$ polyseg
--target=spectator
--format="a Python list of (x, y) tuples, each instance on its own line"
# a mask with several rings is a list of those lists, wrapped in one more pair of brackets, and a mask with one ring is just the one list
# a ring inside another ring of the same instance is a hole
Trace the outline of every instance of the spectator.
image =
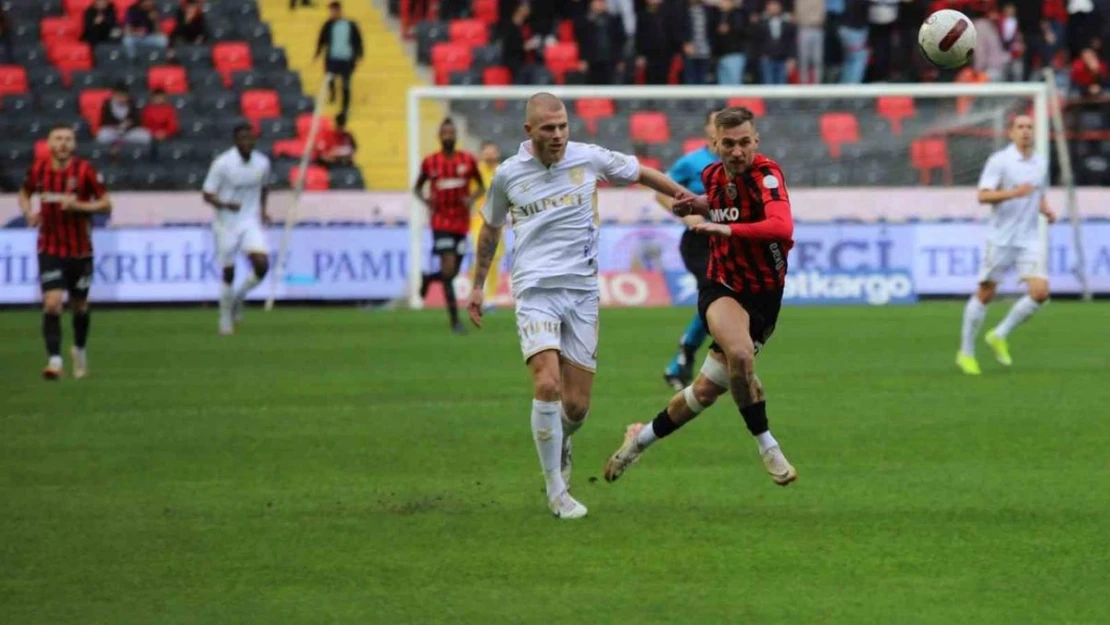
[(0, 63), (14, 63), (15, 60), (11, 35), (11, 24), (10, 19), (2, 5), (0, 7)]
[(575, 31), (577, 36), (581, 61), (579, 70), (587, 74), (587, 84), (598, 85), (612, 84), (622, 57), (625, 35), (623, 25), (617, 16), (608, 12), (606, 0), (591, 0), (588, 13), (575, 23)]
[(189, 45), (204, 44), (208, 39), (205, 15), (202, 6), (195, 0), (186, 0), (178, 10), (176, 17), (176, 24), (171, 36), (174, 42)]
[(142, 127), (148, 130), (155, 141), (163, 141), (174, 137), (178, 134), (179, 126), (176, 108), (169, 101), (163, 89), (154, 89), (152, 93), (151, 101), (142, 110)]
[(757, 43), (761, 64), (761, 79), (764, 84), (779, 85), (786, 84), (788, 76), (796, 62), (797, 28), (787, 20), (782, 11), (782, 6), (779, 0), (768, 0), (765, 6), (765, 13), (758, 27)]
[(672, 28), (667, 15), (663, 9), (663, 0), (646, 0), (643, 9), (637, 16), (635, 39), (636, 66), (645, 72), (646, 84), (659, 85), (667, 84), (671, 62), (674, 55), (674, 46), (670, 38)]
[(1021, 80), (1024, 75), (1024, 41), (1019, 26), (1016, 7), (1011, 3), (1002, 6), (1002, 14), (998, 21), (998, 28), (1000, 40), (1003, 48), (1012, 60), (1018, 61), (1021, 66), (1014, 80)]
[(986, 74), (991, 82), (998, 82), (1015, 80), (1020, 72), (1020, 67), (1016, 68), (1018, 73), (1011, 76), (1010, 71), (1014, 66), (1014, 59), (1004, 45), (996, 23), (997, 12), (982, 16), (976, 17), (973, 22), (977, 35), (976, 49), (973, 58), (973, 65), (975, 70)]
[(350, 87), (351, 76), (357, 64), (363, 58), (363, 45), (360, 30), (355, 22), (343, 18), (341, 3), (333, 0), (329, 5), (329, 19), (323, 26), (319, 34), (315, 56), (317, 60), (326, 50), (325, 63), (325, 71), (333, 76), (329, 84), (330, 103), (334, 103), (336, 99), (336, 81), (341, 78), (343, 82), (341, 114), (346, 115), (349, 109), (351, 92)]
[(1102, 19), (1093, 0), (1067, 0), (1067, 21), (1065, 35), (1071, 57), (1081, 56), (1082, 50), (1090, 46), (1093, 40), (1100, 37), (1102, 30)]
[(706, 7), (702, 0), (687, 0), (685, 10), (676, 15), (682, 42), (682, 50), (684, 57), (684, 82), (689, 85), (707, 84), (710, 70), (712, 22), (716, 22), (716, 12)]
[(804, 83), (822, 84), (823, 80), (825, 38), (825, 0), (796, 0), (794, 14), (798, 32), (798, 60), (799, 82)]
[(527, 23), (530, 12), (530, 7), (528, 3), (519, 3), (514, 9), (509, 20), (499, 22), (496, 28), (496, 39), (500, 42), (502, 49), (502, 62), (510, 71), (515, 79), (528, 60), (528, 51), (526, 40), (529, 31)]
[(311, 0), (290, 0), (289, 5), (289, 10), (294, 10), (298, 5), (302, 7), (309, 8), (313, 6)]
[(160, 17), (154, 0), (139, 0), (127, 10), (122, 41), (128, 56), (134, 58), (139, 48), (164, 49), (168, 47), (168, 39), (160, 30)]
[(1098, 98), (1108, 77), (1107, 65), (1092, 48), (1084, 48), (1072, 63), (1071, 78), (1072, 86), (1081, 97)]
[(100, 128), (95, 139), (100, 143), (115, 145), (122, 143), (149, 144), (152, 138), (150, 131), (141, 126), (138, 111), (133, 104), (125, 85), (120, 84), (114, 88), (112, 97), (106, 100), (103, 105), (100, 118)]
[(441, 0), (439, 10), (441, 20), (447, 21), (457, 19), (464, 18), (470, 10), (470, 4), (469, 0)]
[(872, 80), (876, 82), (885, 82), (890, 79), (892, 67), (891, 63), (896, 26), (899, 15), (899, 6), (900, 0), (870, 0), (868, 15), (870, 26), (869, 34), (873, 58), (871, 66), (872, 74)]
[(86, 9), (84, 16), (84, 27), (83, 40), (93, 47), (99, 44), (118, 41), (120, 32), (115, 6), (108, 0), (95, 0), (95, 2)]
[(1044, 38), (1043, 55), (1043, 66), (1048, 67), (1054, 66), (1057, 53), (1064, 48), (1065, 26), (1068, 16), (1064, 0), (1044, 0), (1042, 28), (1042, 34)]
[(1043, 47), (1044, 40), (1043, 33), (1044, 8), (1041, 0), (1023, 0), (1015, 3), (1016, 17), (1024, 49), (1023, 58), (1023, 79), (1031, 79), (1034, 65), (1039, 53)]
[(870, 54), (868, 46), (869, 31), (867, 15), (868, 11), (868, 0), (845, 0), (845, 9), (840, 18), (841, 23), (838, 29), (838, 38), (841, 46), (843, 61), (840, 73), (840, 83), (845, 84), (862, 84), (868, 64)]
[(714, 27), (713, 50), (718, 62), (716, 71), (718, 83), (722, 85), (739, 85), (743, 83), (747, 59), (747, 48), (752, 40), (752, 27), (750, 14), (743, 6), (744, 0), (720, 0)]
[(326, 133), (319, 145), (320, 151), (320, 160), (329, 167), (348, 167), (353, 165), (353, 159), (357, 150), (357, 143), (353, 135), (346, 130), (347, 117), (341, 113), (335, 120), (335, 130)]

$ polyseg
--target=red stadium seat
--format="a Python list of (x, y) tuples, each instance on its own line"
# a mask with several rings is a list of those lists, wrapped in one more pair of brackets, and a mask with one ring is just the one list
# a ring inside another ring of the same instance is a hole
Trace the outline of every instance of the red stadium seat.
[(263, 119), (281, 117), (280, 97), (276, 91), (267, 89), (244, 90), (240, 98), (242, 115), (253, 123)]
[(858, 143), (860, 139), (858, 121), (854, 114), (841, 112), (830, 112), (822, 115), (820, 119), (820, 130), (822, 138), (829, 148), (830, 156), (835, 159), (840, 157), (842, 145), (849, 143)]
[(159, 22), (159, 26), (162, 33), (167, 37), (171, 37), (173, 32), (176, 28), (177, 23), (176, 19), (171, 17), (163, 19)]
[[(321, 166), (315, 165), (309, 165), (306, 171), (304, 190), (309, 191), (323, 191), (330, 188), (330, 178), (327, 169)], [(291, 169), (289, 181), (291, 185), (295, 186), (300, 174), (300, 167), (298, 166)]]
[(93, 66), (93, 57), (91, 48), (88, 44), (78, 41), (59, 40), (54, 43), (52, 47), (48, 48), (48, 56), (52, 62), (62, 74), (64, 83), (69, 84), (70, 74), (74, 71), (92, 70)]
[(702, 149), (706, 144), (706, 138), (694, 137), (685, 140), (683, 143), (683, 153), (690, 153)]
[(557, 38), (560, 43), (576, 43), (576, 38), (573, 20), (566, 19), (559, 22), (557, 29)]
[(577, 71), (579, 64), (579, 53), (577, 44), (573, 43), (557, 43), (546, 47), (544, 54), (545, 64), (552, 73), (558, 83), (563, 84), (567, 71)]
[(629, 128), (630, 136), (633, 142), (652, 144), (665, 143), (670, 142), (670, 134), (668, 118), (665, 113), (654, 111), (642, 111), (631, 114)]
[(662, 162), (658, 158), (649, 156), (637, 155), (637, 159), (642, 166), (652, 168), (658, 170), (662, 170)]
[(736, 97), (728, 100), (727, 105), (731, 107), (744, 107), (749, 109), (756, 117), (763, 117), (766, 113), (765, 101), (761, 98), (754, 98)]
[(81, 115), (86, 121), (94, 134), (98, 131), (100, 122), (101, 111), (104, 102), (112, 96), (112, 91), (109, 89), (89, 89), (81, 92), (79, 96), (79, 110)]
[(51, 152), (46, 138), (35, 140), (33, 148), (34, 161), (38, 161), (45, 160), (51, 158)]
[(487, 45), (489, 41), (489, 33), (487, 24), (477, 19), (464, 19), (451, 21), (448, 28), (450, 42), (468, 46), (470, 47)]
[(169, 94), (182, 94), (188, 92), (187, 74), (185, 69), (180, 66), (155, 66), (148, 69), (148, 87), (150, 90), (161, 89)]
[(213, 67), (222, 74), (224, 78), (225, 86), (230, 87), (232, 74), (237, 71), (251, 70), (253, 66), (250, 48), (248, 44), (243, 42), (219, 42), (212, 46)]
[(273, 145), (272, 152), (275, 157), (281, 157), (299, 159), (303, 156), (304, 149), (306, 142), (306, 138), (293, 138), (274, 141)]
[(507, 67), (499, 66), (488, 67), (483, 70), (482, 81), (484, 85), (502, 86), (511, 85), (513, 83), (511, 71)]
[[(311, 128), (313, 113), (301, 113), (296, 120), (296, 125), (297, 137), (303, 139), (307, 138)], [(334, 130), (334, 123), (332, 117), (321, 116), (317, 137)]]
[(920, 171), (921, 183), (925, 185), (929, 184), (931, 179), (931, 170), (936, 169), (941, 169), (944, 175), (945, 184), (952, 185), (952, 170), (946, 140), (942, 137), (924, 137), (914, 140), (911, 144), (911, 164)]
[(469, 70), (472, 62), (471, 48), (464, 45), (453, 43), (440, 43), (432, 46), (432, 63), (436, 85), (447, 85), (450, 72)]
[(499, 15), (498, 0), (474, 0), (472, 4), (472, 11), (475, 18), (490, 26), (491, 26), (499, 21)]
[(28, 79), (26, 71), (22, 66), (12, 65), (0, 65), (0, 101), (5, 95), (12, 94), (22, 94), (28, 92)]
[(597, 98), (595, 99), (581, 99), (576, 101), (575, 108), (575, 114), (584, 120), (589, 133), (596, 135), (597, 131), (597, 122), (599, 119), (611, 117), (615, 114), (615, 109), (614, 102), (610, 99)]
[(913, 97), (907, 96), (883, 96), (878, 98), (877, 103), (877, 110), (880, 116), (884, 117), (890, 122), (893, 134), (900, 135), (903, 130), (902, 123), (904, 119), (912, 117), (916, 115)]
[(83, 27), (82, 22), (71, 17), (47, 17), (40, 20), (41, 39), (48, 49), (57, 41), (79, 41), (82, 33)]

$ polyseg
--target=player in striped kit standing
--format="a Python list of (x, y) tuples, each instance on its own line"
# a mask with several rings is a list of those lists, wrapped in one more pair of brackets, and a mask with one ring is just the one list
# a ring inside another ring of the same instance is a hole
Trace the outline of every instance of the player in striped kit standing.
[[(452, 330), (458, 334), (465, 334), (465, 327), (459, 322), (457, 302), (453, 282), (458, 273), (467, 248), (467, 237), (470, 227), (470, 206), (485, 193), (485, 187), (475, 158), (470, 153), (456, 149), (457, 130), (452, 120), (448, 118), (442, 122), (439, 131), (441, 150), (425, 158), (421, 166), (420, 174), (414, 186), (414, 193), (424, 204), (431, 216), (432, 252), (440, 258), (440, 271), (433, 273), (424, 273), (419, 294), (424, 298), (431, 284), (439, 280), (443, 286)], [(424, 186), (430, 182), (430, 193), (425, 197)]]
[[(111, 201), (99, 175), (91, 164), (75, 155), (76, 139), (73, 129), (67, 126), (58, 126), (51, 129), (47, 139), (51, 156), (34, 164), (28, 172), (18, 194), (18, 204), (29, 226), (38, 227), (38, 262), (43, 301), (42, 331), (49, 360), (42, 375), (49, 380), (58, 380), (63, 372), (61, 315), (66, 295), (68, 291), (74, 334), (74, 344), (71, 351), (74, 377), (80, 379), (87, 375), (88, 367), (85, 349), (90, 327), (90, 318), (88, 296), (93, 274), (92, 214), (111, 212)], [(37, 194), (40, 199), (40, 209), (35, 212), (30, 198)]]
[(693, 383), (677, 393), (651, 423), (629, 425), (623, 443), (607, 462), (604, 471), (606, 481), (615, 481), (651, 445), (691, 420), (730, 390), (749, 431), (755, 439), (765, 468), (775, 483), (786, 487), (798, 476), (769, 430), (764, 389), (754, 370), (755, 357), (774, 331), (781, 306), (793, 229), (789, 196), (779, 164), (757, 152), (759, 141), (752, 112), (744, 107), (729, 107), (716, 114), (716, 149), (722, 161), (708, 166), (701, 174), (707, 194), (674, 202), (676, 210), (687, 206), (710, 219), (690, 229), (710, 236), (710, 254), (707, 279), (699, 289), (698, 310), (714, 340), (701, 371)]

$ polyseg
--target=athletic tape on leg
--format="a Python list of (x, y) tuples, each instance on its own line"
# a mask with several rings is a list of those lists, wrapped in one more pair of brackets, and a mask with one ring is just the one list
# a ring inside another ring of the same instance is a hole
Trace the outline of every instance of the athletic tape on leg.
[(713, 383), (722, 388), (729, 389), (729, 377), (727, 367), (724, 363), (719, 362), (710, 355), (707, 355), (700, 372)]
[(683, 393), (687, 406), (694, 414), (698, 414), (703, 411), (705, 407), (698, 401), (691, 385), (684, 388)]

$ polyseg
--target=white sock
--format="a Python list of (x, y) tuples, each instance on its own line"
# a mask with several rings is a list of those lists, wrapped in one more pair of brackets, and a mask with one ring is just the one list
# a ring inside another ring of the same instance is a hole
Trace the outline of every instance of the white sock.
[(560, 414), (562, 425), (563, 436), (567, 437), (571, 436), (581, 428), (589, 414), (588, 412), (578, 421), (573, 421), (568, 418), (562, 408), (562, 404), (560, 402)]
[(778, 445), (776, 440), (769, 431), (769, 430), (755, 437), (759, 448), (760, 454), (771, 448)]
[(1015, 329), (1019, 325), (1035, 314), (1042, 305), (1027, 295), (1019, 299), (1011, 308), (1006, 316), (993, 331), (998, 336), (1005, 337)]
[(658, 437), (655, 435), (652, 423), (648, 422), (643, 428), (641, 428), (636, 437), (636, 440), (641, 449), (645, 449), (658, 440)]
[(244, 300), (247, 294), (261, 282), (262, 278), (259, 277), (252, 272), (237, 289), (234, 296), (236, 300)]
[(980, 301), (976, 295), (972, 295), (966, 304), (963, 316), (961, 336), (961, 344), (960, 351), (965, 354), (974, 355), (975, 351), (975, 341), (987, 311), (987, 306)]
[(532, 401), (531, 422), (532, 432), (545, 480), (548, 499), (552, 499), (567, 489), (561, 475), (562, 421), (560, 417), (560, 402), (556, 401), (552, 402), (536, 400)]
[(62, 356), (58, 355), (56, 356), (49, 356), (48, 361), (48, 365), (57, 367), (61, 367), (63, 365), (63, 361)]
[(229, 284), (223, 283), (221, 286), (221, 291), (219, 305), (221, 315), (229, 315), (231, 311), (231, 308), (234, 296), (234, 292), (233, 287)]

